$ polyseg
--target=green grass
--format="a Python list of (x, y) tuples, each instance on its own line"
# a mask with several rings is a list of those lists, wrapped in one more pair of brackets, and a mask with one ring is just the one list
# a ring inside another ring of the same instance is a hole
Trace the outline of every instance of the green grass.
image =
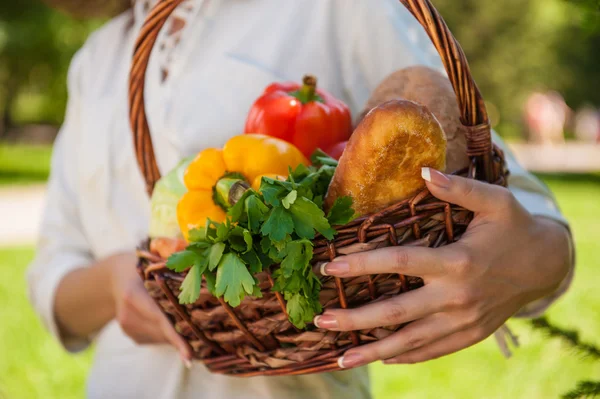
[(85, 378), (91, 359), (91, 353), (74, 356), (69, 355), (62, 351), (44, 329), (31, 308), (27, 299), (24, 272), (34, 253), (32, 248), (0, 249), (0, 304), (0, 375), (0, 398), (4, 399), (57, 398), (57, 399), (82, 398)]
[[(512, 398), (545, 399), (556, 398), (573, 387), (580, 379), (600, 379), (600, 364), (584, 359), (556, 340), (548, 340), (541, 333), (532, 331), (525, 321), (511, 321), (510, 325), (519, 336), (522, 345), (508, 361), (501, 356), (492, 339), (456, 354), (424, 364), (400, 366), (372, 365), (370, 369), (375, 399), (418, 398)], [(66, 355), (43, 329), (31, 310), (25, 296), (24, 269), (34, 254), (30, 248), (0, 250), (0, 314), (0, 399), (57, 398), (83, 398), (83, 384), (91, 359), (91, 352), (76, 356)], [(583, 176), (542, 176), (556, 194), (563, 210), (572, 223), (578, 250), (577, 274), (570, 292), (549, 311), (549, 319), (557, 325), (580, 330), (583, 339), (600, 345), (600, 291), (596, 287), (600, 266), (599, 247), (595, 237), (600, 223), (600, 178), (596, 175)]]
[(0, 185), (15, 184), (19, 184), (42, 183), (47, 180), (49, 174), (52, 149), (51, 145), (45, 146), (17, 145), (0, 143)]

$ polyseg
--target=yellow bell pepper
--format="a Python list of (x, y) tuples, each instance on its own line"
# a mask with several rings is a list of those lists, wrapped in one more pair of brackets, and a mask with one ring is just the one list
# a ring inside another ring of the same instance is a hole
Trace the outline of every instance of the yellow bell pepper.
[(225, 221), (227, 208), (232, 207), (230, 195), (230, 191), (232, 187), (241, 185), (244, 190), (250, 186), (257, 191), (263, 176), (281, 179), (286, 179), (290, 167), (294, 169), (301, 164), (308, 165), (309, 163), (300, 150), (290, 143), (276, 138), (258, 134), (236, 136), (229, 140), (222, 149), (209, 148), (199, 153), (186, 170), (184, 176), (184, 183), (188, 191), (180, 200), (177, 207), (177, 215), (179, 226), (186, 240), (189, 230), (205, 225), (207, 219), (217, 222)]

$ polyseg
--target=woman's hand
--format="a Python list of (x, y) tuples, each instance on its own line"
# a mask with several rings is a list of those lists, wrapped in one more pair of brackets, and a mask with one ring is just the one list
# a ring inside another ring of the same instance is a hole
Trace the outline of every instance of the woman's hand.
[(104, 258), (87, 266), (74, 269), (62, 279), (57, 289), (54, 304), (54, 312), (60, 334), (65, 341), (75, 338), (87, 337), (103, 328), (107, 323), (116, 318), (123, 331), (136, 342), (140, 344), (154, 344), (169, 343), (177, 349), (184, 363), (188, 368), (191, 364), (192, 354), (188, 345), (175, 331), (166, 317), (145, 290), (135, 268), (137, 259), (134, 253), (123, 253)]
[(344, 368), (360, 366), (377, 360), (384, 360), (386, 364), (420, 362), (446, 355), (470, 346), (488, 337), (523, 306), (556, 290), (569, 271), (570, 263), (570, 241), (566, 227), (551, 220), (533, 217), (521, 206), (507, 189), (455, 176), (449, 176), (425, 167), (422, 174), (432, 194), (443, 200), (460, 205), (475, 212), (475, 217), (462, 238), (457, 242), (437, 249), (414, 247), (392, 247), (341, 257), (323, 266), (323, 274), (344, 277), (383, 273), (396, 273), (422, 277), (425, 283), (424, 287), (387, 300), (350, 310), (334, 309), (314, 318), (318, 327), (339, 331), (367, 329), (410, 322), (406, 327), (384, 339), (349, 351), (338, 362)]
[(187, 367), (191, 367), (192, 352), (189, 346), (175, 330), (167, 318), (160, 310), (158, 306), (148, 294), (135, 268), (137, 260), (135, 254), (120, 254), (112, 257), (106, 264), (110, 269), (112, 293), (115, 307), (115, 317), (125, 334), (139, 344), (172, 344), (179, 352), (182, 360)]

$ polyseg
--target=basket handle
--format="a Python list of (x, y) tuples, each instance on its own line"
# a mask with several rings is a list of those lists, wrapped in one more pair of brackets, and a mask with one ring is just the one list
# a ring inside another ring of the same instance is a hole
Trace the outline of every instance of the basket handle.
[[(464, 52), (440, 15), (429, 0), (399, 0), (413, 15), (425, 29), (440, 56), (456, 94), (461, 114), (461, 121), (466, 128), (467, 154), (475, 164), (478, 178), (492, 183), (496, 178), (492, 165), (492, 145), (489, 121), (484, 101), (472, 77)], [(129, 93), (130, 121), (138, 165), (144, 178), (147, 192), (151, 195), (154, 185), (161, 176), (156, 161), (144, 105), (144, 86), (147, 68), (150, 56), (158, 35), (170, 15), (183, 0), (160, 0), (148, 14), (136, 41), (129, 81)]]

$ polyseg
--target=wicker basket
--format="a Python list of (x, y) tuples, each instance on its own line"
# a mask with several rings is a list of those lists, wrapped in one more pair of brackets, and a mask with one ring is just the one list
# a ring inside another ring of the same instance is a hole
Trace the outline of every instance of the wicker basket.
[[(305, 331), (298, 330), (288, 320), (285, 302), (281, 295), (271, 291), (273, 282), (268, 270), (258, 275), (263, 295), (260, 299), (247, 297), (238, 308), (233, 309), (221, 299), (213, 297), (203, 285), (198, 301), (192, 305), (181, 306), (177, 299), (185, 273), (175, 273), (165, 268), (165, 261), (148, 251), (148, 241), (138, 249), (139, 259), (138, 270), (149, 293), (169, 318), (178, 332), (193, 349), (195, 358), (201, 360), (211, 372), (240, 376), (277, 375), (295, 375), (340, 370), (336, 360), (348, 349), (384, 338), (399, 329), (402, 325), (351, 332), (335, 332), (319, 329), (312, 325)], [(401, 245), (439, 247), (457, 240), (466, 229), (472, 218), (472, 213), (462, 208), (436, 199), (425, 189), (414, 197), (400, 202), (376, 214), (356, 220), (345, 226), (337, 226), (338, 236), (330, 242), (318, 236), (314, 241), (314, 263), (331, 260), (337, 256), (388, 246)], [(507, 173), (502, 152), (492, 144), (488, 117), (482, 97), (472, 78), (464, 53), (429, 0), (400, 0), (423, 26), (440, 54), (456, 94), (466, 132), (470, 167), (459, 174), (500, 185), (505, 185)], [(130, 78), (130, 115), (137, 158), (149, 195), (160, 175), (156, 162), (144, 108), (144, 80), (150, 54), (159, 32), (169, 15), (184, 0), (161, 0), (149, 14), (137, 40)], [(320, 297), (323, 308), (350, 308), (385, 299), (422, 286), (422, 279), (402, 275), (386, 274), (344, 279), (321, 276), (323, 285)]]

